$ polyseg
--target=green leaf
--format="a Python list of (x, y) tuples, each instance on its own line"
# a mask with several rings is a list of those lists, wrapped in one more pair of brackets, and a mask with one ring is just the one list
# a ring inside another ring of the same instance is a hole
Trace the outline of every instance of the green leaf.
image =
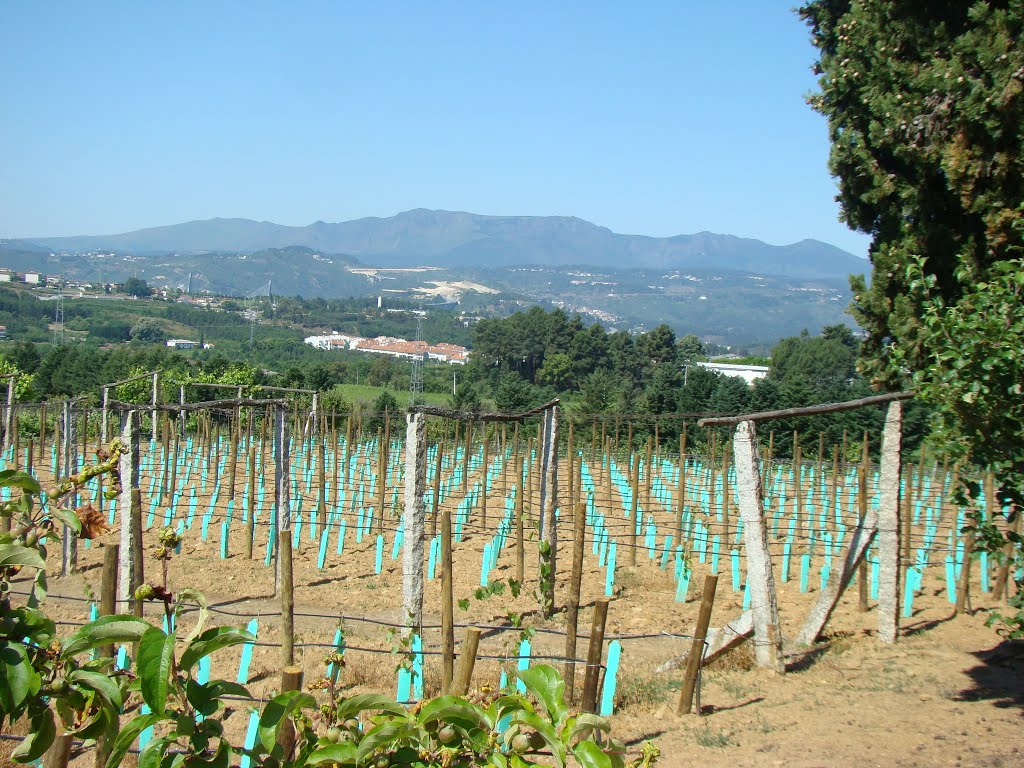
[(76, 535), (81, 534), (81, 522), (76, 513), (72, 510), (60, 507), (53, 509), (50, 514), (70, 529)]
[(56, 729), (52, 710), (46, 706), (32, 717), (30, 730), (22, 742), (12, 751), (11, 756), (16, 761), (27, 763), (35, 761), (44, 754), (51, 745), (56, 735)]
[(557, 725), (563, 721), (567, 714), (567, 709), (564, 703), (564, 681), (556, 669), (550, 665), (538, 664), (527, 669), (517, 671), (517, 677), (526, 685), (527, 691), (534, 694), (542, 703), (551, 721)]
[(4, 712), (12, 713), (22, 705), (31, 691), (33, 679), (38, 679), (38, 675), (29, 660), (25, 646), (21, 643), (9, 641), (4, 641), (0, 646), (0, 680), (3, 684), (0, 688), (0, 703)]
[(577, 740), (585, 738), (591, 733), (595, 731), (600, 731), (605, 733), (609, 733), (611, 729), (610, 723), (605, 718), (589, 713), (581, 713), (576, 717), (568, 736), (568, 742), (572, 743)]
[(165, 737), (152, 739), (141, 752), (138, 759), (137, 768), (160, 768), (161, 763), (165, 752), (171, 740)]
[(118, 615), (101, 617), (87, 624), (70, 636), (63, 644), (61, 658), (65, 660), (75, 655), (109, 643), (137, 643), (152, 625), (142, 619), (130, 616)]
[(230, 695), (251, 698), (251, 694), (243, 685), (233, 682), (221, 680), (216, 680), (203, 684), (196, 682), (193, 678), (189, 678), (186, 684), (186, 698), (199, 713), (207, 717), (213, 714), (220, 705), (220, 697)]
[(181, 670), (188, 672), (201, 659), (221, 649), (232, 646), (256, 641), (255, 637), (247, 631), (229, 627), (216, 627), (205, 631), (189, 643), (181, 658), (180, 665)]
[(260, 717), (258, 728), (258, 735), (260, 742), (268, 753), (272, 751), (276, 743), (281, 726), (294, 712), (303, 708), (312, 708), (316, 706), (316, 701), (311, 695), (301, 691), (286, 691), (275, 696), (265, 707)]
[(492, 702), (489, 708), (489, 715), (491, 719), (495, 723), (514, 712), (525, 710), (531, 712), (535, 711), (530, 701), (518, 693), (500, 696)]
[(220, 739), (217, 749), (213, 755), (208, 761), (194, 756), (188, 763), (192, 766), (207, 766), (207, 768), (227, 768), (230, 762), (231, 750), (230, 746), (224, 739)]
[(573, 749), (573, 753), (582, 768), (613, 768), (613, 764), (611, 759), (594, 741), (583, 741)]
[(107, 674), (80, 669), (72, 671), (67, 677), (71, 684), (84, 689), (93, 691), (103, 699), (105, 705), (115, 711), (119, 712), (123, 705), (121, 692), (115, 680)]
[(418, 722), (425, 724), (435, 721), (455, 724), (467, 730), (474, 728), (489, 730), (493, 729), (493, 722), (486, 711), (460, 697), (448, 695), (436, 698), (424, 705), (417, 715)]
[(163, 714), (166, 703), (169, 676), (174, 657), (175, 643), (175, 636), (166, 634), (160, 628), (152, 627), (143, 634), (139, 647), (137, 666), (143, 698), (153, 713)]
[[(535, 713), (526, 711), (520, 711), (513, 714), (510, 719), (510, 725), (522, 724), (537, 731), (543, 738), (551, 752), (552, 757), (560, 768), (565, 765), (566, 755), (566, 749), (551, 724)], [(511, 727), (506, 733), (509, 742), (514, 731)]]
[(45, 569), (39, 569), (36, 573), (32, 589), (27, 601), (28, 606), (32, 608), (37, 608), (45, 599), (48, 592), (47, 573)]
[(176, 617), (186, 601), (194, 602), (199, 608), (199, 612), (196, 624), (185, 640), (186, 643), (191, 643), (202, 631), (208, 618), (208, 603), (204, 595), (196, 589), (183, 589), (178, 592), (176, 598), (175, 613)]
[(123, 726), (111, 745), (111, 751), (104, 768), (119, 768), (126, 754), (143, 730), (162, 720), (162, 716), (154, 714), (138, 715)]
[(14, 487), (19, 488), (28, 494), (38, 494), (42, 489), (35, 477), (26, 472), (17, 470), (5, 470), (0, 472), (0, 487)]
[(347, 698), (339, 704), (336, 712), (339, 720), (351, 718), (366, 710), (381, 711), (403, 716), (408, 714), (408, 710), (396, 701), (386, 696), (375, 694), (361, 694)]
[(354, 743), (340, 743), (320, 748), (311, 753), (307, 759), (305, 764), (315, 766), (325, 763), (348, 764), (354, 764), (357, 760), (357, 749)]
[(414, 738), (420, 731), (414, 723), (389, 720), (377, 726), (365, 734), (359, 743), (357, 750), (357, 758), (360, 763), (378, 749), (384, 747), (389, 747), (395, 743)]
[(470, 601), (468, 598), (458, 599), (457, 603), (460, 609), (464, 611), (469, 609)]
[(95, 739), (106, 733), (116, 733), (119, 713), (107, 707), (98, 707), (75, 728), (68, 731), (82, 740)]
[(23, 545), (14, 543), (0, 545), (0, 567), (7, 567), (20, 565), (22, 566), (40, 569), (45, 568), (45, 562), (37, 549)]

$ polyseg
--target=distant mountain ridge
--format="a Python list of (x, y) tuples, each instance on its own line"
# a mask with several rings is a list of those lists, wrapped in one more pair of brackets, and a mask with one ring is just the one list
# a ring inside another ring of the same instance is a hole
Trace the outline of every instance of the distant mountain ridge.
[(345, 254), (378, 266), (408, 267), (417, 265), (499, 267), (523, 265), (563, 266), (630, 267), (671, 270), (714, 269), (806, 278), (842, 278), (849, 274), (869, 271), (869, 262), (831, 245), (813, 239), (776, 247), (758, 240), (706, 232), (665, 238), (620, 234), (576, 217), (534, 216), (491, 216), (462, 212), (416, 209), (385, 218), (371, 217), (336, 223), (316, 222), (302, 228), (236, 218), (194, 221), (106, 236), (24, 238), (28, 242), (56, 250), (83, 251), (106, 249), (144, 254), (166, 253), (247, 252), (301, 245), (329, 254)]

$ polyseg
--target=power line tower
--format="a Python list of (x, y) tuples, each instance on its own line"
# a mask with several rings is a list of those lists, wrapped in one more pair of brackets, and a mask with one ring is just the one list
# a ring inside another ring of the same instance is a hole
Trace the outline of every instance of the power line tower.
[[(424, 355), (417, 354), (412, 360), (412, 364), (410, 380), (410, 386), (409, 405), (415, 405), (422, 394), (423, 390), (423, 359)], [(423, 334), (422, 323), (423, 318), (422, 314), (418, 314), (416, 328), (416, 342), (422, 341)]]
[(250, 325), (249, 344), (251, 348), (254, 344), (254, 333), (257, 321), (260, 303), (258, 299), (262, 297), (270, 297), (273, 302), (272, 291), (272, 280), (268, 283), (247, 294), (244, 299), (248, 302), (248, 308), (246, 312), (250, 321)]
[(64, 304), (63, 287), (59, 283), (58, 288), (58, 293), (56, 299), (55, 322), (53, 343), (56, 345), (63, 345), (65, 341)]

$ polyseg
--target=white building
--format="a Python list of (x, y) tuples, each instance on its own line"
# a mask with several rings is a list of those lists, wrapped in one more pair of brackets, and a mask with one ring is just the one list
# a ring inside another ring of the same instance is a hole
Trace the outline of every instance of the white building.
[(24, 275), (24, 282), (27, 284), (32, 284), (39, 285), (41, 275), (37, 272), (26, 272)]
[(769, 366), (707, 362), (698, 362), (695, 364), (710, 370), (716, 371), (725, 376), (741, 378), (750, 386), (755, 380), (767, 377), (769, 370)]
[(199, 343), (195, 341), (180, 339), (171, 339), (166, 341), (166, 346), (172, 348), (185, 350), (189, 349), (193, 349), (199, 345)]
[(327, 335), (305, 337), (304, 343), (319, 349), (327, 350), (354, 349), (356, 344), (364, 340), (360, 337), (356, 337), (338, 333), (334, 333)]

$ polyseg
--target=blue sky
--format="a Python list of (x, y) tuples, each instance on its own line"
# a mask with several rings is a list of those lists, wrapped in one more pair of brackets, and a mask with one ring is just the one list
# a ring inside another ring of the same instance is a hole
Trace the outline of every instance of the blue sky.
[(865, 256), (868, 239), (839, 223), (834, 184), (827, 171), (826, 121), (804, 104), (815, 54), (789, 0), (714, 2), (314, 2), (0, 3), (0, 105), (0, 237), (112, 233), (217, 216), (234, 216), (294, 225), (385, 215), (419, 207), (513, 215), (575, 215), (620, 232), (663, 236), (708, 230), (786, 243), (813, 236)]

